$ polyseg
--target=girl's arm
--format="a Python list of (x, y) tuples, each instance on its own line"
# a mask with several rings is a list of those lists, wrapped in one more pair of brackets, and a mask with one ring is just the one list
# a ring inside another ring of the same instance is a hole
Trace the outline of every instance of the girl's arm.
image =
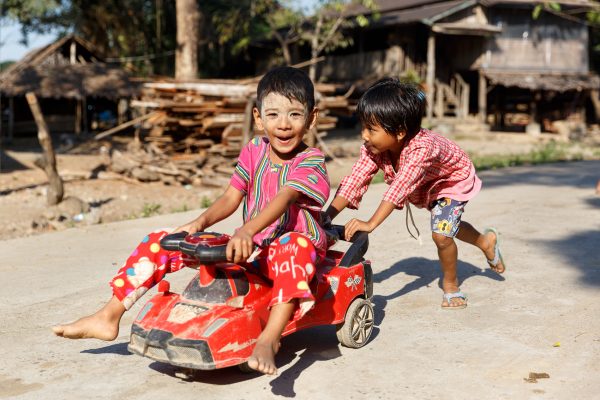
[(382, 201), (377, 209), (371, 218), (367, 222), (359, 220), (355, 218), (349, 221), (345, 226), (345, 239), (350, 240), (354, 234), (358, 231), (371, 232), (381, 224), (392, 212), (396, 207), (393, 203), (386, 201)]
[(177, 228), (173, 232), (187, 231), (189, 234), (201, 231), (226, 218), (233, 214), (237, 209), (244, 198), (244, 194), (232, 186), (229, 185), (224, 193), (207, 209), (198, 217), (194, 220)]
[(296, 202), (300, 195), (299, 192), (289, 187), (283, 187), (268, 205), (254, 218), (250, 220), (239, 229), (228, 243), (226, 251), (227, 259), (234, 262), (244, 261), (252, 254), (254, 247), (253, 237), (276, 220), (281, 217), (290, 206)]

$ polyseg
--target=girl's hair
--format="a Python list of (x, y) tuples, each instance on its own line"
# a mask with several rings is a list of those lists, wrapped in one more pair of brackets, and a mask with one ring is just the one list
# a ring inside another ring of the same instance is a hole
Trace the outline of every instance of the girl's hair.
[(262, 111), (262, 101), (269, 93), (276, 93), (284, 96), (290, 100), (294, 99), (305, 105), (307, 112), (312, 111), (315, 105), (314, 88), (313, 83), (305, 72), (296, 68), (284, 66), (275, 68), (271, 70), (259, 81), (257, 89), (257, 108)]
[(384, 78), (372, 85), (360, 98), (357, 109), (359, 120), (364, 127), (368, 128), (378, 125), (383, 128), (385, 132), (391, 135), (395, 135), (401, 132), (405, 132), (408, 141), (419, 132), (423, 115), (426, 107), (426, 98), (424, 93), (416, 84), (402, 82), (395, 78)]

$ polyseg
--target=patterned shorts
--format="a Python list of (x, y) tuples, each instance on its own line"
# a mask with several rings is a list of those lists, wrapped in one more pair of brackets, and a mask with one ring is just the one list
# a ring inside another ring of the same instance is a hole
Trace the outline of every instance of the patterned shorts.
[(432, 232), (440, 234), (449, 237), (455, 237), (459, 229), (462, 214), (467, 201), (458, 201), (448, 198), (441, 198), (433, 202), (430, 207), (431, 209), (431, 226)]

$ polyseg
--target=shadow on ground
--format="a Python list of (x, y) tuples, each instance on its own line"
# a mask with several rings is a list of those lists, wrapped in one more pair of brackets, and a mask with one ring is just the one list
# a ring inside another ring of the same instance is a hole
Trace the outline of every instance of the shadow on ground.
[[(336, 337), (335, 326), (330, 325), (312, 328), (292, 334), (282, 339), (282, 347), (276, 358), (276, 363), (280, 373), (270, 381), (271, 390), (273, 394), (285, 397), (296, 397), (296, 392), (294, 386), (296, 380), (301, 374), (305, 370), (316, 362), (333, 360), (341, 356), (339, 345)], [(260, 373), (244, 373), (235, 367), (207, 371), (183, 369), (166, 363), (152, 362), (149, 367), (158, 372), (190, 382), (201, 382), (216, 385), (227, 385), (261, 377)]]
[(94, 349), (89, 349), (81, 351), (81, 353), (94, 354), (112, 354), (128, 356), (133, 354), (128, 351), (127, 347), (129, 342), (113, 344), (106, 346)]
[(541, 240), (537, 242), (546, 248), (549, 256), (551, 257), (555, 256), (565, 260), (565, 266), (575, 268), (579, 270), (581, 274), (579, 280), (583, 285), (600, 287), (600, 221), (597, 221), (599, 229), (595, 230), (591, 230), (575, 233), (559, 240)]
[(0, 150), (0, 172), (4, 173), (13, 171), (30, 169), (29, 167), (23, 164), (2, 150)]
[[(401, 261), (394, 264), (388, 268), (375, 274), (373, 279), (375, 284), (383, 282), (401, 273), (410, 276), (414, 276), (417, 278), (402, 286), (402, 276), (397, 279), (400, 289), (388, 295), (373, 295), (373, 302), (377, 311), (375, 314), (375, 324), (378, 326), (382, 323), (385, 315), (385, 307), (389, 301), (398, 298), (411, 292), (430, 285), (437, 280), (437, 286), (441, 288), (441, 273), (438, 259), (432, 260), (420, 257), (413, 257)], [(459, 260), (457, 264), (457, 273), (460, 286), (467, 279), (474, 276), (484, 276), (497, 281), (504, 281), (505, 278), (495, 273), (489, 269), (482, 269), (471, 264)]]

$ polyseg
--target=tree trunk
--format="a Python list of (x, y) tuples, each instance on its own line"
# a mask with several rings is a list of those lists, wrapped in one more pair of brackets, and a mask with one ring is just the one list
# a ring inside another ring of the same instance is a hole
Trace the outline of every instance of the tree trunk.
[(176, 79), (185, 80), (193, 79), (197, 78), (198, 72), (198, 51), (200, 26), (201, 15), (196, 0), (176, 0), (176, 17), (177, 29), (176, 38), (177, 38), (175, 74)]
[(43, 150), (43, 157), (40, 165), (44, 170), (48, 178), (47, 201), (48, 205), (56, 205), (62, 201), (64, 193), (63, 184), (62, 180), (58, 174), (56, 167), (56, 160), (51, 138), (45, 121), (42, 114), (36, 97), (33, 92), (27, 92), (26, 98), (38, 128), (38, 139)]
[[(323, 18), (321, 14), (319, 14), (316, 24), (315, 31), (310, 41), (311, 45), (311, 61), (317, 58), (319, 54), (319, 39), (321, 32), (323, 22)], [(309, 67), (309, 78), (316, 84), (316, 77), (317, 67), (316, 63), (312, 63)]]

